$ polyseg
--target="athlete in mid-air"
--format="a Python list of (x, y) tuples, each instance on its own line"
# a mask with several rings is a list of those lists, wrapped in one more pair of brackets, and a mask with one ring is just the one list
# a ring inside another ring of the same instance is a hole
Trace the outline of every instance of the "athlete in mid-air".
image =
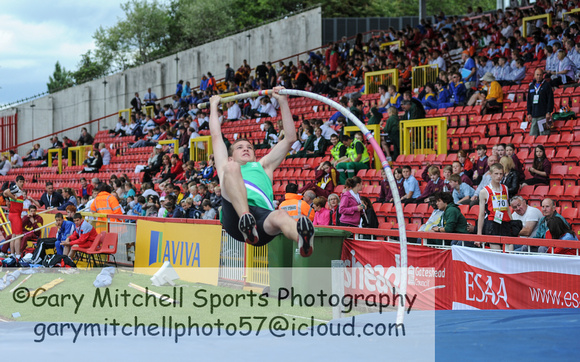
[(296, 139), (296, 134), (293, 120), (286, 96), (278, 94), (282, 87), (275, 87), (272, 96), (279, 102), (285, 136), (266, 156), (257, 161), (253, 146), (248, 140), (239, 138), (231, 145), (229, 152), (223, 141), (218, 113), (221, 96), (213, 96), (210, 100), (210, 127), (215, 163), (221, 185), (223, 199), (221, 219), (224, 229), (235, 239), (257, 246), (265, 245), (281, 232), (288, 238), (298, 242), (300, 253), (303, 257), (311, 256), (313, 250), (314, 230), (312, 222), (306, 217), (295, 220), (284, 210), (275, 210), (273, 202), (273, 172), (285, 158)]

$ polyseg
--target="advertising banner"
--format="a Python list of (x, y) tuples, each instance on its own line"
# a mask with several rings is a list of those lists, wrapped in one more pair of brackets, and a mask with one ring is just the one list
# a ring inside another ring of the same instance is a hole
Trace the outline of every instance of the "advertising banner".
[(142, 220), (137, 221), (137, 233), (135, 253), (135, 268), (141, 272), (152, 275), (167, 261), (175, 268), (180, 278), (189, 281), (217, 285), (219, 261), (221, 242), (221, 225), (173, 223), (164, 223)]
[(580, 258), (573, 258), (546, 256), (532, 256), (508, 254), (477, 250), (473, 248), (452, 247), (454, 289), (453, 309), (536, 309), (559, 308), (578, 308), (580, 304)]
[[(345, 278), (345, 293), (360, 293), (366, 295), (376, 293), (392, 293), (394, 287), (397, 292), (400, 285), (400, 249), (399, 244), (380, 242), (371, 242), (346, 239), (343, 246), (342, 257), (346, 267)], [(451, 309), (453, 296), (452, 287), (453, 282), (451, 256), (450, 251), (409, 244), (408, 249), (408, 280), (407, 295), (417, 295), (414, 308), (421, 309)]]

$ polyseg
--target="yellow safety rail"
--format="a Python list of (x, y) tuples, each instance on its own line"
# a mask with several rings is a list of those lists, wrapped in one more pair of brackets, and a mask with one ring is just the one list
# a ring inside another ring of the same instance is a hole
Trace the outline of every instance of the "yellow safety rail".
[(365, 89), (364, 94), (371, 94), (378, 93), (379, 85), (394, 85), (398, 92), (399, 86), (399, 74), (398, 69), (390, 69), (386, 70), (365, 73)]
[(403, 42), (399, 40), (395, 41), (394, 41), (383, 43), (380, 46), (380, 50), (382, 50), (388, 47), (390, 47), (391, 50), (397, 50), (402, 48)]
[[(373, 132), (375, 140), (376, 140), (379, 145), (381, 144), (381, 140), (380, 136), (381, 130), (380, 125), (374, 124), (376, 125), (367, 125), (367, 128), (372, 132)], [(344, 127), (344, 134), (352, 135), (350, 134), (361, 130), (358, 127), (354, 126), (347, 126), (349, 127)], [(374, 156), (374, 161), (375, 169), (381, 169), (381, 163), (375, 151)]]
[(12, 234), (12, 232), (11, 225), (4, 212), (2, 208), (0, 208), (0, 222), (2, 223), (2, 227), (4, 231), (6, 236)]
[(415, 120), (401, 121), (399, 125), (401, 146), (401, 152), (406, 155), (413, 154), (447, 154), (447, 117), (437, 117)]
[(155, 116), (154, 115), (154, 106), (145, 106), (145, 114), (150, 116), (151, 117)]
[(127, 116), (125, 118), (127, 122), (127, 123), (131, 123), (131, 108), (126, 109), (120, 110), (119, 110), (118, 114), (119, 118), (121, 118), (123, 114), (123, 113), (127, 113)]
[(190, 139), (190, 159), (196, 162), (204, 160), (209, 162), (210, 155), (213, 154), (213, 150), (211, 140), (211, 136), (203, 136), (194, 139)]
[(524, 38), (527, 37), (527, 22), (542, 19), (547, 19), (547, 24), (550, 28), (552, 24), (552, 17), (550, 13), (547, 14), (539, 15), (538, 15), (530, 17), (524, 17), (523, 20), (523, 30), (522, 35)]
[(173, 153), (175, 154), (179, 154), (179, 144), (178, 140), (162, 140), (157, 143), (163, 145), (166, 144), (172, 144), (173, 146)]
[(246, 275), (245, 279), (246, 283), (268, 286), (269, 284), (268, 257), (268, 244), (260, 247), (256, 247), (246, 244), (246, 267), (245, 269)]
[(92, 151), (94, 147), (91, 145), (84, 145), (82, 146), (68, 147), (67, 151), (69, 163), (68, 166), (72, 166), (73, 154), (74, 152), (75, 154), (75, 159), (76, 163), (74, 163), (78, 166), (83, 164), (83, 163), (87, 158), (88, 153)]
[(415, 89), (425, 86), (428, 83), (434, 83), (437, 79), (439, 71), (437, 64), (430, 64), (422, 66), (412, 67), (412, 88)]
[(48, 156), (48, 167), (52, 167), (52, 161), (53, 163), (52, 156), (52, 155), (56, 153), (58, 157), (58, 173), (61, 174), (62, 174), (62, 149), (58, 148), (59, 149), (50, 149), (49, 148), (47, 158)]
[(562, 21), (565, 21), (566, 16), (570, 14), (577, 13), (575, 12), (580, 12), (580, 8), (575, 8), (577, 9), (573, 9), (568, 12), (563, 13), (562, 17)]

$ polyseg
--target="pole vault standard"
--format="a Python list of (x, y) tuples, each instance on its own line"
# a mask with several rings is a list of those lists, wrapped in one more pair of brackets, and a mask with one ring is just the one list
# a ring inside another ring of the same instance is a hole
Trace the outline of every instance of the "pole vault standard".
[[(347, 109), (338, 103), (332, 100), (317, 94), (305, 91), (290, 89), (281, 89), (278, 94), (303, 97), (317, 100), (330, 106), (343, 114), (350, 120), (360, 129), (367, 140), (372, 146), (378, 156), (382, 166), (386, 174), (389, 185), (392, 190), (397, 190), (397, 185), (390, 167), (380, 146), (376, 141), (372, 134), (358, 118)], [(399, 292), (402, 297), (402, 302), (398, 306), (396, 324), (402, 324), (404, 317), (405, 305), (404, 307), (407, 285), (407, 242), (404, 216), (399, 194), (393, 191), (393, 201), (395, 206), (399, 228), (401, 265), (400, 266), (400, 283)], [(255, 91), (222, 98), (220, 103), (225, 103), (242, 99), (267, 95), (271, 95), (275, 91), (271, 90), (264, 90), (260, 91)], [(198, 104), (198, 109), (203, 109), (209, 107), (209, 102)]]

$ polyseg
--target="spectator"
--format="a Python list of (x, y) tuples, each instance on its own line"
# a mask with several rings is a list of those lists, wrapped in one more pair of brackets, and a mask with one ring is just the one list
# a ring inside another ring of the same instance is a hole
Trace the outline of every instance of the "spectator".
[(512, 143), (508, 143), (505, 148), (506, 154), (506, 156), (511, 157), (514, 164), (514, 167), (518, 175), (518, 180), (521, 184), (525, 178), (524, 169), (522, 164), (518, 157), (515, 153), (515, 145)]
[(462, 73), (462, 79), (465, 84), (465, 87), (469, 89), (475, 86), (476, 79), (475, 75), (477, 69), (475, 61), (470, 56), (468, 51), (462, 51), (462, 60), (464, 61)]
[(534, 75), (534, 81), (530, 83), (527, 102), (527, 120), (530, 124), (530, 130), (529, 135), (533, 136), (544, 135), (549, 135), (548, 123), (551, 119), (552, 112), (554, 108), (554, 100), (553, 91), (550, 83), (544, 80), (544, 71), (540, 68), (536, 68)]
[[(511, 236), (511, 230), (509, 223), (511, 220), (511, 215), (508, 211), (508, 206), (509, 194), (506, 186), (501, 184), (504, 174), (503, 165), (496, 163), (490, 166), (491, 183), (483, 188), (479, 195), (479, 212), (477, 230), (477, 235), (488, 235)], [(491, 244), (492, 249), (499, 249), (499, 244)], [(480, 243), (476, 242), (474, 245), (479, 246)]]
[(44, 157), (44, 150), (41, 148), (39, 143), (33, 145), (33, 148), (29, 151), (24, 159), (26, 161), (42, 160)]
[(226, 69), (225, 74), (225, 79), (226, 83), (233, 81), (235, 82), (235, 72), (233, 68), (231, 68), (229, 63), (228, 62), (225, 66)]
[(297, 194), (298, 187), (299, 186), (293, 183), (289, 183), (286, 188), (285, 200), (280, 204), (279, 209), (284, 210), (294, 219), (297, 220), (303, 215), (308, 217), (311, 221), (314, 220), (315, 213), (306, 201), (305, 203), (302, 196)]
[[(130, 103), (135, 113), (141, 113), (142, 106), (142, 102), (139, 96), (139, 92), (138, 94), (136, 91), (135, 96), (131, 101)], [(90, 143), (86, 143), (88, 144), (92, 144), (92, 142)]]
[(64, 246), (63, 250), (63, 254), (68, 256), (73, 259), (77, 249), (73, 247), (77, 245), (77, 248), (87, 248), (91, 246), (97, 235), (97, 231), (93, 227), (91, 224), (84, 220), (84, 219), (80, 213), (76, 213), (73, 218), (74, 226), (72, 234), (60, 244)]
[(434, 194), (443, 191), (443, 181), (440, 177), (440, 169), (436, 166), (432, 166), (427, 162), (423, 171), (422, 176), (423, 180), (428, 183), (425, 188), (420, 197), (415, 200), (418, 202), (423, 202), (430, 203), (430, 197)]
[[(397, 109), (394, 107), (390, 107), (387, 112), (389, 116), (382, 132), (386, 134), (384, 138), (382, 143), (382, 147), (386, 154), (388, 160), (394, 160), (398, 157), (400, 150), (399, 146), (400, 142), (399, 127), (399, 118)], [(390, 145), (394, 146), (393, 147), (393, 152), (390, 151)]]
[(105, 144), (106, 143), (100, 143), (99, 146), (99, 152), (101, 153), (102, 159), (102, 164), (105, 165), (109, 165), (111, 160), (111, 155)]
[(391, 95), (388, 91), (388, 87), (385, 85), (381, 84), (380, 86), (379, 84), (379, 92), (380, 96), (379, 101), (377, 106), (377, 110), (381, 113), (385, 113), (390, 106), (390, 101)]
[[(381, 175), (382, 179), (380, 182), (380, 190), (379, 197), (377, 201), (378, 203), (393, 202), (393, 194), (388, 182), (386, 174), (384, 170), (385, 169), (381, 169)], [(404, 187), (403, 182), (404, 181), (401, 168), (396, 168), (393, 172), (394, 177), (397, 185), (397, 190), (399, 197), (405, 195), (405, 191)]]
[(85, 159), (86, 166), (78, 173), (94, 173), (98, 172), (103, 165), (103, 160), (102, 153), (100, 152), (95, 152), (93, 157), (86, 160)]
[(207, 199), (206, 199), (202, 201), (202, 207), (204, 211), (202, 215), (202, 219), (205, 220), (212, 220), (216, 219), (216, 211), (212, 208), (211, 201)]
[(63, 196), (59, 193), (54, 191), (54, 187), (52, 182), (48, 181), (45, 186), (45, 192), (41, 195), (40, 202), (36, 202), (35, 200), (30, 200), (39, 208), (43, 206), (47, 209), (50, 208), (57, 208), (61, 206), (65, 202)]
[(278, 136), (276, 130), (273, 125), (274, 124), (270, 121), (265, 121), (263, 124), (263, 130), (265, 133), (264, 139), (261, 144), (257, 144), (253, 147), (256, 149), (268, 149), (270, 148), (278, 142)]
[(474, 195), (475, 191), (473, 188), (466, 183), (463, 183), (460, 176), (456, 174), (452, 174), (449, 178), (449, 187), (452, 194), (453, 202), (457, 205), (469, 205), (471, 201), (471, 197)]
[[(543, 200), (541, 205), (543, 217), (539, 220), (537, 229), (533, 237), (542, 239), (546, 237), (546, 233), (548, 230), (547, 221), (552, 218), (557, 217), (561, 219), (569, 227), (571, 226), (566, 219), (556, 211), (556, 204), (551, 198), (547, 198)], [(547, 247), (539, 247), (538, 250), (540, 252), (546, 252)]]
[(403, 96), (397, 91), (397, 87), (394, 85), (389, 85), (388, 87), (388, 91), (390, 95), (390, 97), (389, 108), (393, 107), (398, 111), (402, 110), (401, 109), (401, 103), (403, 99)]
[(472, 179), (474, 172), (474, 168), (473, 164), (469, 158), (467, 156), (467, 152), (464, 150), (459, 150), (458, 154), (457, 155), (458, 160), (461, 164), (463, 167), (465, 174), (471, 179)]
[(303, 193), (307, 190), (313, 190), (317, 196), (327, 197), (334, 192), (335, 187), (338, 185), (338, 173), (328, 160), (320, 164), (316, 170), (314, 181), (309, 182), (304, 185), (299, 191), (299, 193)]
[(557, 56), (559, 61), (557, 70), (551, 74), (552, 78), (549, 84), (553, 87), (557, 87), (565, 84), (574, 83), (575, 77), (575, 68), (574, 64), (567, 55), (566, 51), (562, 49), (558, 49)]
[(94, 141), (94, 138), (90, 135), (85, 127), (84, 126), (81, 130), (81, 134), (77, 142), (77, 143), (79, 146), (84, 145), (92, 145)]
[[(467, 222), (464, 216), (459, 209), (456, 204), (453, 203), (453, 198), (449, 193), (439, 192), (434, 195), (433, 198), (435, 200), (437, 208), (444, 212), (438, 225), (426, 231), (449, 233), (467, 233)], [(471, 246), (470, 242), (454, 241), (453, 240), (452, 245), (460, 245)]]
[[(552, 239), (566, 240), (570, 241), (571, 240), (576, 241), (578, 240), (573, 231), (568, 224), (561, 219), (557, 217), (551, 217), (547, 222), (547, 227), (550, 232)], [(563, 254), (576, 255), (577, 249), (556, 247), (554, 249), (554, 254)]]
[(494, 76), (490, 73), (486, 73), (483, 78), (480, 79), (483, 85), (486, 92), (486, 96), (482, 93), (475, 95), (477, 100), (481, 100), (481, 115), (489, 114), (494, 113), (498, 113), (503, 111), (503, 92), (500, 84), (496, 80)]
[(5, 177), (12, 168), (12, 165), (10, 161), (5, 155), (2, 155), (0, 158), (0, 174)]
[(151, 88), (148, 88), (147, 92), (145, 95), (143, 100), (144, 100), (146, 106), (155, 106), (155, 102), (159, 99), (157, 99), (157, 95), (153, 92), (152, 93)]
[(63, 201), (62, 205), (57, 208), (57, 209), (61, 211), (66, 210), (66, 207), (70, 205), (77, 206), (77, 201), (76, 196), (73, 189), (66, 187), (68, 188), (63, 188), (62, 196), (64, 201)]
[[(537, 231), (539, 225), (539, 221), (543, 216), (541, 211), (534, 207), (528, 206), (526, 200), (520, 196), (514, 196), (511, 200), (511, 206), (514, 211), (512, 214), (512, 219), (521, 221), (523, 226), (519, 234), (520, 237), (532, 237)], [(528, 251), (529, 247), (526, 245), (514, 245), (514, 251)], [(533, 249), (537, 249), (537, 247), (530, 247)]]
[(336, 168), (339, 173), (339, 183), (344, 184), (347, 177), (353, 177), (360, 169), (368, 169), (368, 162), (371, 160), (367, 149), (363, 143), (356, 138), (352, 138), (347, 135), (343, 135), (343, 142), (347, 148), (346, 155), (337, 161)]
[(63, 214), (59, 212), (59, 213), (55, 214), (55, 221), (57, 229), (56, 241), (55, 243), (56, 253), (59, 255), (64, 255), (64, 250), (62, 243), (74, 232), (75, 226), (74, 222), (70, 221), (64, 219)]
[(421, 193), (420, 188), (418, 182), (414, 176), (412, 175), (412, 171), (410, 166), (406, 165), (402, 168), (403, 179), (404, 178), (403, 184), (406, 194), (401, 197), (401, 202), (406, 203), (414, 203), (416, 199), (420, 197)]
[(345, 183), (345, 188), (341, 197), (339, 209), (340, 215), (340, 222), (342, 226), (353, 227), (360, 227), (361, 223), (361, 214), (364, 210), (364, 206), (360, 198), (359, 193), (362, 189), (362, 180), (357, 176), (347, 179)]
[(512, 158), (506, 155), (501, 158), (500, 162), (503, 166), (505, 175), (502, 182), (507, 188), (509, 193), (512, 197), (518, 194), (519, 188), (519, 183), (517, 171), (515, 169)]
[(361, 201), (364, 207), (364, 212), (361, 213), (362, 221), (362, 228), (379, 228), (379, 222), (376, 214), (371, 203), (370, 199), (364, 196), (361, 196)]
[(218, 211), (221, 206), (223, 198), (221, 192), (221, 187), (219, 186), (215, 186), (214, 191), (214, 192), (210, 197), (211, 204), (213, 208), (217, 211)]
[(545, 149), (543, 145), (538, 145), (535, 149), (535, 153), (534, 160), (532, 166), (528, 168), (529, 173), (532, 175), (532, 179), (526, 179), (522, 185), (524, 186), (527, 185), (548, 184), (551, 171), (551, 162), (547, 158), (545, 154)]
[(227, 104), (228, 107), (227, 112), (227, 121), (234, 121), (238, 120), (242, 118), (242, 115), (241, 110), (237, 102), (238, 101), (232, 101)]
[(328, 200), (328, 207), (330, 215), (329, 224), (330, 225), (340, 226), (340, 212), (339, 207), (340, 203), (340, 199), (338, 195), (333, 193), (329, 195)]
[(330, 151), (333, 158), (331, 162), (333, 166), (337, 166), (336, 165), (338, 161), (346, 156), (346, 146), (341, 142), (339, 137), (337, 134), (333, 134), (330, 138), (331, 143), (333, 146)]
[(326, 203), (327, 201), (325, 197), (319, 196), (314, 199), (313, 204), (313, 208), (315, 212), (314, 220), (313, 221), (313, 225), (330, 225), (330, 210), (326, 208)]
[(452, 80), (449, 84), (449, 89), (452, 96), (451, 100), (454, 105), (465, 105), (467, 93), (467, 85), (462, 82), (460, 73), (454, 73), (452, 76)]
[(472, 181), (466, 174), (463, 168), (463, 165), (458, 161), (453, 161), (452, 166), (453, 174), (456, 174), (461, 177), (462, 182), (468, 184), (469, 186), (473, 186), (473, 182)]
[(10, 155), (10, 161), (13, 169), (14, 168), (19, 168), (23, 166), (23, 159), (13, 150), (11, 150), (9, 151)]

